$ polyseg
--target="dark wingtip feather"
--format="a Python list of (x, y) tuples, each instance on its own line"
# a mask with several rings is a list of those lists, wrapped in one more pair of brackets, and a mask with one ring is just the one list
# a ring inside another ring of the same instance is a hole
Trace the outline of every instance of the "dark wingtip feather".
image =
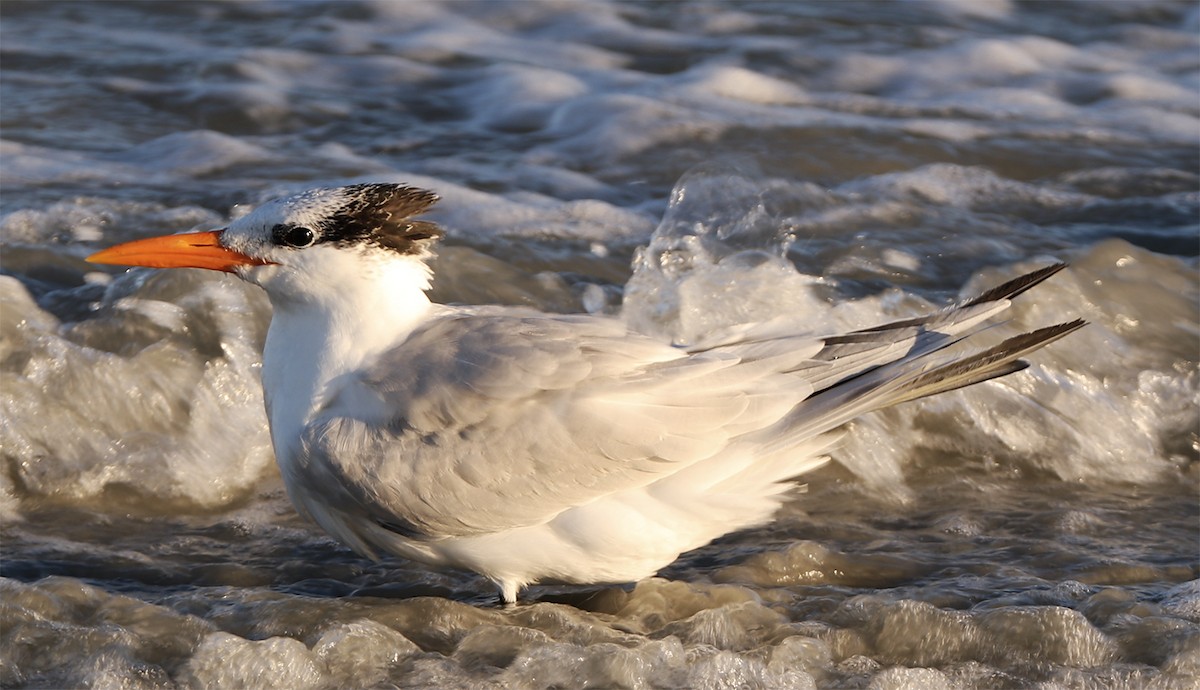
[(988, 302), (1004, 299), (1012, 299), (1066, 268), (1068, 264), (1060, 262), (1020, 276), (995, 287), (964, 303), (960, 306), (969, 307)]
[(1082, 318), (1041, 328), (1009, 338), (995, 346), (922, 373), (904, 385), (886, 404), (889, 405), (925, 397), (1007, 375), (1026, 368), (1028, 364), (1018, 359), (1053, 342), (1088, 324)]
[[(1011, 299), (1039, 284), (1067, 267), (1068, 264), (1060, 262), (1020, 276), (988, 290), (976, 297), (965, 302), (949, 307), (948, 311), (960, 310), (988, 302), (1004, 299)], [(895, 321), (854, 331), (843, 338), (856, 336), (860, 334), (870, 334), (902, 328), (920, 326), (940, 317), (944, 311), (937, 314)]]

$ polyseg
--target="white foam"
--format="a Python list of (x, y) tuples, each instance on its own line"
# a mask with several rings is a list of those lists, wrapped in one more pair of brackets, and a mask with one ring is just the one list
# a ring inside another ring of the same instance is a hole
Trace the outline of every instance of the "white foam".
[[(1157, 519), (1196, 478), (1198, 269), (1194, 257), (1199, 9), (1173, 1), (1038, 3), (930, 0), (863, 8), (845, 3), (718, 4), (367, 2), (316, 7), (298, 3), (76, 3), (69, 14), (25, 6), (4, 14), (3, 269), (25, 283), (0, 278), (0, 442), (8, 471), (0, 475), (0, 520), (6, 520), (5, 570), (32, 583), (1, 582), (6, 650), (0, 685), (40, 687), (208, 685), (354, 687), (572, 686), (938, 687), (1142, 687), (1197, 677), (1195, 585), (1185, 521), (1135, 525), (1141, 505)], [(911, 404), (855, 421), (830, 464), (775, 524), (709, 546), (631, 590), (603, 587), (578, 606), (540, 603), (503, 611), (459, 602), (491, 596), (482, 580), (398, 562), (376, 565), (354, 559), (295, 516), (270, 466), (257, 383), (257, 350), (267, 314), (261, 296), (228, 279), (183, 272), (96, 273), (80, 260), (95, 244), (220, 225), (227, 208), (317, 186), (374, 181), (417, 183), (444, 196), (434, 216), (451, 234), (439, 266), (438, 298), (610, 312), (620, 308), (644, 329), (680, 341), (733, 321), (790, 315), (809, 331), (843, 330), (927, 312), (1025, 271), (1064, 258), (1073, 267), (1021, 298), (995, 338), (1084, 315), (1092, 325), (1032, 356), (1029, 371)], [(693, 163), (741, 153), (759, 156), (772, 175), (721, 174), (683, 180), (672, 201), (665, 190)], [(298, 596), (285, 591), (346, 591), (393, 580), (401, 597)], [(171, 517), (166, 545), (145, 534), (131, 513)], [(962, 507), (939, 494), (945, 480), (986, 501)], [(647, 241), (624, 296), (621, 258)], [(52, 570), (85, 574), (101, 587), (70, 578), (35, 579)], [(427, 582), (450, 596), (407, 597)], [(116, 586), (163, 605), (105, 592)]]
[(372, 620), (365, 619), (331, 627), (324, 630), (312, 647), (313, 655), (324, 665), (324, 669), (331, 678), (325, 681), (343, 687), (355, 685), (368, 686), (385, 681), (391, 672), (402, 660), (411, 655), (420, 653), (420, 648), (397, 631)]
[(755, 179), (717, 169), (712, 172), (701, 170), (679, 182), (672, 194), (672, 204), (650, 241), (635, 257), (634, 274), (626, 285), (622, 317), (637, 330), (682, 344), (695, 342), (701, 335), (733, 325), (787, 317), (806, 328), (818, 327), (828, 307), (811, 290), (820, 280), (800, 274), (783, 256), (791, 242), (790, 226), (770, 209), (771, 187), (761, 187)]
[(969, 2), (962, 2), (958, 0), (907, 0), (916, 4), (922, 5), (941, 13), (953, 16), (975, 17), (995, 20), (1006, 19), (1015, 13), (1017, 5), (1011, 0), (973, 0)]
[(1165, 593), (1162, 603), (1163, 609), (1172, 615), (1200, 624), (1200, 580), (1193, 580), (1173, 587)]
[(476, 114), (476, 122), (483, 126), (509, 131), (529, 131), (543, 128), (558, 105), (589, 91), (584, 82), (572, 75), (556, 70), (526, 66), (506, 65), (491, 67), (483, 72), (479, 81), (463, 87), (470, 94), (466, 96)]
[(904, 126), (905, 131), (918, 135), (938, 138), (955, 142), (967, 142), (979, 139), (990, 134), (992, 130), (974, 123), (960, 120), (934, 119), (911, 119)]
[(1168, 81), (1156, 75), (1122, 73), (1111, 76), (1106, 81), (1106, 85), (1112, 96), (1123, 100), (1142, 101), (1158, 101), (1175, 102), (1186, 101), (1195, 96), (1194, 90)]
[(242, 139), (211, 131), (201, 130), (167, 135), (132, 148), (115, 157), (120, 162), (138, 167), (149, 174), (163, 173), (184, 176), (208, 175), (220, 172), (236, 165), (249, 164), (266, 164), (273, 158), (266, 150)]
[(401, 37), (391, 37), (387, 41), (403, 55), (417, 57), (424, 61), (439, 61), (468, 56), (508, 62), (532, 64), (555, 70), (565, 63), (593, 69), (611, 69), (623, 62), (620, 57), (603, 49), (579, 42), (529, 37), (525, 40), (515, 40), (507, 34), (472, 18), (457, 13), (428, 23)]
[(21, 521), (23, 518), (20, 511), (20, 500), (16, 488), (11, 480), (7, 475), (0, 477), (0, 524)]
[(586, 95), (574, 99), (556, 110), (549, 122), (546, 133), (556, 138), (552, 148), (571, 157), (590, 156), (593, 164), (614, 161), (658, 145), (700, 140), (711, 137), (717, 128), (716, 124), (699, 121), (690, 109), (647, 96), (622, 93)]
[[(1178, 296), (1153, 290), (1154, 279), (1105, 295), (1103, 307), (1080, 295), (1077, 286), (1092, 283), (1091, 275), (1121, 266), (1126, 280), (1142, 280), (1131, 271), (1151, 257), (1127, 245), (1103, 245), (1071, 270), (1017, 303), (1013, 322), (999, 329), (1010, 334), (1085, 315), (1094, 325), (1072, 336), (1075, 347), (1053, 347), (1032, 357), (1035, 366), (1023, 373), (857, 420), (833, 456), (878, 491), (902, 499), (908, 496), (900, 469), (925, 448), (941, 448), (1049, 470), (1065, 480), (1095, 479), (1156, 482), (1174, 466), (1161, 445), (1196, 423), (1195, 372), (1175, 373), (1176, 355), (1157, 358), (1154, 368), (1130, 375), (1123, 352), (1139, 346), (1111, 329), (1137, 329), (1141, 339), (1148, 333), (1137, 321), (1125, 326), (1121, 314), (1154, 313), (1164, 337), (1195, 308), (1195, 291), (1180, 283)], [(832, 309), (812, 293), (814, 282), (771, 251), (785, 245), (768, 228), (783, 232), (787, 218), (759, 218), (761, 186), (733, 174), (699, 175), (684, 180), (675, 191), (673, 204), (647, 248), (639, 252), (634, 275), (627, 284), (622, 316), (637, 329), (683, 344), (720, 327), (784, 316), (796, 318), (798, 328), (818, 333), (844, 325), (862, 326), (930, 311), (936, 307), (896, 292), (893, 299), (868, 298)], [(1078, 205), (1084, 197), (1004, 180), (985, 170), (936, 165), (913, 172), (879, 176), (854, 187), (877, 194), (920, 195), (941, 206), (989, 206), (1003, 199), (1049, 208)], [(916, 272), (915, 256), (888, 249), (880, 253), (882, 265)], [(996, 275), (963, 291), (966, 298), (1004, 280)], [(1155, 307), (1120, 304), (1124, 300), (1156, 299)], [(1089, 354), (1077, 359), (1081, 353), (1113, 353), (1100, 364)], [(1177, 264), (1166, 275), (1187, 275)]]
[(104, 162), (91, 155), (73, 151), (0, 140), (0, 155), (4, 160), (4, 165), (0, 167), (0, 184), (11, 185), (25, 185), (75, 181), (118, 181), (133, 182), (138, 179), (136, 170), (128, 166)]
[[(1030, 357), (1034, 366), (1023, 372), (963, 391), (938, 396), (858, 420), (835, 452), (835, 458), (853, 469), (868, 482), (890, 486), (888, 466), (902, 466), (923, 449), (939, 448), (970, 457), (990, 457), (1008, 463), (1051, 471), (1064, 480), (1158, 481), (1182, 462), (1163, 447), (1200, 421), (1195, 371), (1176, 371), (1182, 353), (1145, 349), (1155, 339), (1165, 337), (1194, 305), (1194, 293), (1171, 294), (1172, 288), (1155, 289), (1133, 274), (1126, 277), (1139, 285), (1121, 288), (1112, 271), (1122, 255), (1139, 257), (1125, 264), (1127, 273), (1152, 257), (1121, 242), (1099, 247), (1067, 272), (1015, 303), (1012, 322), (1002, 327), (1006, 335), (1082, 315), (1094, 323), (1072, 336), (1072, 345), (1051, 347)], [(1132, 306), (1145, 300), (1155, 301), (1155, 325), (1140, 323), (1122, 326), (1122, 313), (1151, 313), (1151, 309)], [(1079, 286), (1106, 283), (1102, 306), (1079, 294)], [(964, 289), (965, 296), (999, 280), (997, 275)], [(1130, 360), (1142, 358), (1147, 369), (1130, 371)], [(1179, 275), (1177, 265), (1162, 275)], [(1121, 336), (1114, 328), (1129, 332)]]
[(931, 164), (909, 171), (879, 175), (869, 179), (847, 185), (844, 189), (869, 196), (903, 197), (915, 194), (931, 204), (942, 206), (949, 205), (972, 208), (1002, 205), (1011, 207), (1018, 204), (1031, 204), (1053, 208), (1079, 205), (1090, 200), (1083, 196), (1066, 192), (1049, 191), (1037, 186), (1002, 178), (986, 168), (961, 166), (946, 164)]
[(89, 197), (78, 197), (73, 199), (55, 202), (43, 209), (23, 209), (5, 215), (0, 221), (0, 235), (8, 242), (34, 244), (56, 244), (72, 242), (94, 243), (102, 239), (129, 238), (148, 231), (159, 231), (164, 234), (202, 227), (217, 227), (221, 218), (213, 212), (193, 206), (168, 207), (148, 202), (131, 202)]
[[(1114, 131), (1137, 132), (1162, 140), (1183, 143), (1190, 143), (1195, 140), (1195, 134), (1200, 128), (1200, 118), (1185, 112), (1171, 112), (1155, 107), (1121, 102), (1099, 111), (1097, 115)], [(1127, 135), (1116, 140), (1133, 138)]]
[(249, 641), (224, 632), (216, 632), (205, 637), (182, 672), (182, 680), (185, 687), (194, 689), (255, 687), (264, 690), (305, 690), (323, 687), (325, 679), (316, 656), (300, 641), (287, 637), (274, 637), (259, 641)]
[[(267, 307), (261, 296), (229, 280), (186, 272), (140, 284), (127, 279), (108, 286), (117, 307), (110, 315), (64, 333), (56, 320), (33, 304), (22, 285), (7, 277), (0, 279), (6, 307), (0, 317), (9, 347), (23, 353), (24, 366), (0, 372), (6, 394), (4, 400), (6, 424), (0, 429), (3, 446), (20, 457), (44, 460), (24, 463), (18, 472), (23, 496), (53, 496), (83, 503), (101, 500), (109, 488), (125, 487), (145, 499), (141, 509), (154, 512), (182, 505), (213, 507), (227, 505), (248, 490), (272, 463), (256, 369)], [(188, 332), (217, 350), (208, 354), (197, 350), (197, 342), (172, 337), (174, 332)], [(114, 348), (112, 352), (85, 344), (90, 340)]]
[(868, 690), (951, 690), (959, 686), (939, 670), (928, 668), (914, 668), (892, 667), (884, 670), (872, 678)]
[(1078, 667), (1099, 666), (1117, 657), (1117, 647), (1113, 640), (1094, 627), (1081, 613), (1068, 608), (1053, 606), (1008, 607), (987, 612), (978, 617), (984, 636), (984, 655), (999, 658), (1026, 659)]
[(713, 96), (752, 103), (772, 105), (786, 104), (791, 105), (807, 103), (809, 99), (806, 93), (795, 84), (749, 70), (744, 68), (717, 65), (703, 67), (684, 76), (684, 87), (679, 91), (697, 96)]
[(526, 194), (520, 201), (476, 191), (440, 180), (407, 175), (395, 178), (436, 190), (443, 200), (427, 216), (445, 226), (451, 234), (461, 234), (465, 236), (552, 237), (598, 242), (609, 242), (647, 237), (654, 224), (643, 214), (598, 200), (585, 200), (564, 204)]
[[(62, 577), (4, 587), (6, 640), (53, 640), (46, 646), (10, 645), (14, 664), (0, 664), (0, 685), (237, 684), (250, 686), (493, 685), (707, 686), (874, 686), (1145, 685), (1195, 677), (1196, 588), (1186, 559), (1171, 560), (1113, 534), (1117, 491), (1167, 501), (1194, 479), (1198, 409), (1196, 265), (1188, 239), (1195, 225), (1199, 9), (1170, 2), (1080, 2), (1052, 7), (1006, 0), (882, 5), (868, 17), (848, 4), (635, 5), (616, 2), (367, 2), (318, 10), (300, 4), (80, 5), (68, 17), (34, 7), (6, 14), (4, 197), (4, 267), (25, 285), (0, 277), (0, 441), (9, 470), (0, 476), (0, 520), (11, 523), (14, 575), (75, 568), (101, 578), (188, 577), (208, 538), (192, 522), (237, 534), (233, 559), (254, 550), (275, 565), (205, 564), (198, 586), (160, 595), (155, 579), (137, 595), (169, 601), (158, 607)], [(768, 528), (733, 536), (671, 567), (681, 582), (648, 581), (631, 590), (604, 587), (583, 608), (538, 603), (504, 612), (443, 599), (311, 598), (262, 589), (323, 587), (316, 578), (334, 577), (337, 593), (378, 577), (444, 584), (459, 598), (485, 592), (487, 584), (406, 564), (359, 564), (298, 521), (272, 471), (256, 377), (266, 304), (229, 278), (145, 271), (101, 275), (79, 262), (91, 245), (222, 224), (225, 207), (324, 185), (401, 181), (434, 189), (445, 199), (433, 215), (451, 234), (439, 264), (438, 298), (623, 312), (639, 328), (682, 343), (719, 326), (786, 315), (806, 331), (843, 330), (923, 313), (995, 285), (1023, 271), (1066, 257), (1073, 267), (1020, 298), (996, 338), (1083, 315), (1092, 325), (1033, 355), (1027, 372), (856, 420), (813, 487)], [(1055, 481), (1091, 498), (1027, 518), (1044, 531), (1046, 558), (1008, 549), (1020, 563), (998, 563), (990, 550), (1005, 503), (1054, 493)], [(665, 190), (692, 163), (742, 151), (761, 156), (773, 175), (712, 172), (682, 180), (671, 200)], [(129, 510), (186, 524), (172, 545), (108, 534)], [(989, 500), (985, 507), (917, 504), (955, 481)], [(867, 524), (814, 509), (846, 498), (881, 507)], [(79, 533), (43, 519), (49, 504), (98, 518)], [(623, 296), (616, 260), (648, 241)], [(907, 522), (929, 516), (929, 550), (908, 540)], [(953, 568), (924, 570), (944, 539)], [(1158, 527), (1141, 531), (1149, 543), (1187, 540)], [(1097, 238), (1121, 234), (1165, 254)]]

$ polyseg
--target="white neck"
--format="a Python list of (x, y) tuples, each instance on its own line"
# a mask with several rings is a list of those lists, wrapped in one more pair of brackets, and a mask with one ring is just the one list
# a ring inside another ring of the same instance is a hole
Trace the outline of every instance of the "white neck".
[[(340, 391), (340, 378), (370, 364), (378, 355), (402, 342), (429, 315), (431, 304), (423, 291), (428, 290), (430, 274), (424, 263), (409, 256), (400, 260), (367, 264), (355, 263), (343, 271), (325, 272), (323, 282), (309, 276), (280, 275), (261, 281), (271, 298), (274, 311), (264, 347), (262, 380), (273, 441), (281, 464), (293, 455), (301, 430)], [(287, 290), (272, 290), (272, 283), (283, 283), (294, 282)], [(295, 281), (306, 280), (303, 291), (296, 289)]]

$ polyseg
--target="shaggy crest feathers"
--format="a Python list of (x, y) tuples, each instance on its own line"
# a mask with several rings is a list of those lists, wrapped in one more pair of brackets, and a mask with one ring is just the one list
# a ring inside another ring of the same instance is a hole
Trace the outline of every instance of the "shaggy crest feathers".
[[(367, 243), (408, 255), (418, 255), (430, 251), (432, 245), (444, 235), (443, 231), (434, 223), (413, 218), (429, 209), (438, 199), (437, 195), (427, 190), (396, 184), (377, 183), (353, 185), (329, 190), (318, 190), (297, 197), (292, 203), (298, 206), (313, 204), (314, 218), (307, 228), (303, 223), (278, 224), (270, 230), (277, 243), (299, 247), (326, 242), (344, 246)], [(306, 241), (299, 242), (289, 239), (295, 237), (305, 238), (305, 230), (311, 231)]]

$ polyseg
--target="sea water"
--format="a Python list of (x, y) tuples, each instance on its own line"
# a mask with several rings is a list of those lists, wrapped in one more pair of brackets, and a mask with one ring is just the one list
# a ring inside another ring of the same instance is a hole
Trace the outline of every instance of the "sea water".
[[(1200, 682), (1199, 220), (1200, 216), (1200, 10), (1191, 2), (450, 2), (9, 2), (0, 5), (0, 240), (0, 686), (38, 688), (577, 688), (992, 688), (1189, 688)], [(360, 558), (294, 514), (275, 469), (262, 406), (260, 352), (271, 309), (258, 290), (219, 273), (95, 267), (82, 258), (104, 245), (154, 234), (216, 228), (267, 199), (307, 188), (368, 181), (404, 182), (436, 190), (448, 238), (436, 262), (435, 299), (610, 314), (662, 339), (684, 344), (719, 326), (777, 317), (819, 334), (926, 313), (1054, 260), (1072, 267), (1021, 298), (994, 337), (1082, 316), (1091, 325), (1033, 356), (1025, 373), (873, 414), (851, 424), (830, 465), (805, 477), (773, 524), (727, 536), (678, 560), (653, 579), (625, 586), (531, 587), (516, 608), (497, 607), (493, 586), (473, 574)]]

